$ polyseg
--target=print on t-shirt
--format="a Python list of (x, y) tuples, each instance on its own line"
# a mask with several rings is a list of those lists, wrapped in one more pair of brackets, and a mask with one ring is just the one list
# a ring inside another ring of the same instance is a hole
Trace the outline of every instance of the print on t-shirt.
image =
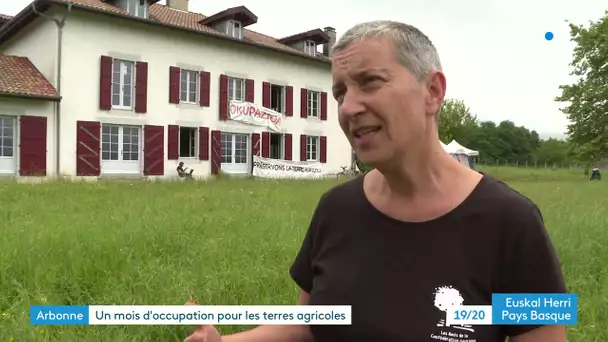
[[(455, 288), (450, 285), (448, 286), (441, 286), (435, 289), (434, 298), (434, 304), (436, 308), (444, 312), (445, 316), (437, 322), (437, 327), (446, 327), (447, 312), (450, 307), (460, 306), (464, 305), (464, 299), (460, 292)], [(439, 332), (432, 333), (430, 337), (435, 340), (453, 342), (476, 342), (474, 336), (469, 335), (475, 332), (474, 328), (469, 325), (451, 325), (450, 328), (462, 330), (467, 332), (448, 331), (444, 329), (440, 329)]]

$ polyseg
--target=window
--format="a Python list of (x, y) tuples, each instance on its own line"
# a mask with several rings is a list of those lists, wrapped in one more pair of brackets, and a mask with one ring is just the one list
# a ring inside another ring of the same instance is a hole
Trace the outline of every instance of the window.
[(102, 129), (102, 160), (118, 160), (119, 152), (119, 139), (120, 137), (119, 132), (120, 126), (112, 126), (104, 125)]
[(307, 136), (306, 139), (306, 144), (307, 142), (306, 149), (306, 155), (307, 161), (318, 161), (319, 159), (319, 137), (317, 136)]
[(123, 160), (128, 161), (135, 161), (139, 160), (139, 127), (123, 127)]
[(245, 79), (235, 78), (228, 78), (228, 101), (245, 101)]
[(240, 22), (233, 20), (229, 20), (226, 24), (226, 33), (233, 38), (242, 39), (242, 26)]
[(283, 159), (284, 157), (283, 135), (281, 134), (271, 133), (270, 136), (270, 158), (273, 159)]
[(280, 113), (284, 113), (285, 111), (285, 88), (284, 86), (276, 85), (271, 85), (271, 106), (270, 108), (275, 111)]
[(137, 127), (126, 126), (104, 125), (102, 128), (102, 146), (101, 150), (102, 154), (102, 160), (107, 161), (139, 161), (139, 128)]
[(144, 18), (148, 18), (149, 8), (148, 0), (127, 0), (127, 12), (137, 17)]
[(16, 121), (17, 117), (0, 116), (0, 174), (14, 174), (17, 169), (17, 159), (15, 155)]
[(310, 55), (315, 56), (317, 51), (316, 50), (316, 43), (313, 41), (305, 41), (304, 44), (304, 52)]
[(181, 127), (180, 125), (179, 132), (179, 157), (185, 158), (196, 157), (196, 145), (197, 128), (191, 127)]
[(10, 117), (0, 117), (0, 158), (7, 157), (5, 158), (10, 158), (14, 157), (14, 118)]
[(101, 169), (103, 174), (137, 174), (141, 173), (141, 127), (135, 126), (113, 125), (102, 124), (101, 149)]
[(231, 164), (247, 164), (248, 138), (247, 134), (242, 134), (222, 133), (221, 147), (221, 151), (222, 163)]
[(133, 104), (133, 91), (134, 69), (134, 62), (122, 60), (114, 59), (113, 62), (112, 87), (112, 105), (114, 108), (125, 109), (131, 109)]
[(308, 99), (308, 111), (307, 116), (310, 117), (319, 117), (320, 99), (320, 93), (315, 91), (308, 91), (307, 95)]
[(181, 72), (180, 94), (180, 98), (181, 102), (188, 103), (196, 103), (199, 76), (198, 78), (198, 72), (189, 70), (182, 69)]

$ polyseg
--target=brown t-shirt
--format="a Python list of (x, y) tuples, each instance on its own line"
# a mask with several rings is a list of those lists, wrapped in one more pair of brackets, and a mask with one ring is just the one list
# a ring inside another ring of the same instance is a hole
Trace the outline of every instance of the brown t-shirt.
[(503, 183), (485, 175), (474, 191), (458, 208), (437, 219), (421, 223), (407, 223), (390, 218), (373, 207), (364, 194), (362, 177), (340, 184), (323, 195), (317, 207), (299, 253), (290, 270), (291, 276), (302, 289), (310, 294), (310, 305), (352, 305), (352, 326), (310, 326), (316, 342), (364, 341), (369, 342), (414, 341), (441, 341), (438, 337), (456, 334), (455, 342), (504, 342), (506, 337), (532, 330), (536, 326), (445, 326), (446, 313), (442, 309), (442, 292), (449, 291), (459, 294), (463, 305), (491, 305), (491, 293), (567, 293), (558, 259), (544, 226), (540, 211), (535, 204)]

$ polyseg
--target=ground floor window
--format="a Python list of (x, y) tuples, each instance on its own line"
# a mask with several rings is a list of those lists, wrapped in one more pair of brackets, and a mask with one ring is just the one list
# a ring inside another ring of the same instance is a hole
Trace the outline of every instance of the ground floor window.
[(196, 157), (197, 135), (197, 128), (193, 127), (184, 127), (180, 126), (179, 131), (179, 157), (185, 158), (192, 157)]
[(270, 133), (270, 158), (273, 159), (283, 159), (284, 157), (284, 138), (283, 134)]
[(319, 144), (320, 144), (319, 140), (320, 140), (318, 136), (307, 136), (306, 147), (306, 155), (307, 161), (318, 161), (319, 159)]
[(233, 164), (247, 164), (248, 142), (248, 135), (246, 134), (222, 133), (221, 148), (222, 159), (222, 163)]
[(0, 116), (0, 173), (14, 173), (16, 170), (15, 145), (16, 117)]
[(102, 125), (102, 144), (101, 148), (102, 162), (102, 170), (105, 172), (116, 172), (120, 173), (125, 172), (139, 172), (141, 133), (141, 128), (136, 126)]
[(0, 157), (14, 157), (14, 131), (15, 119), (12, 117), (0, 117)]

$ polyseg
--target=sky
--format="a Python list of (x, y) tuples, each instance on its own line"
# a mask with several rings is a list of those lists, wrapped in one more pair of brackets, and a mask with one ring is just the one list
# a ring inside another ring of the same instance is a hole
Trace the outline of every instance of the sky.
[[(348, 0), (312, 0), (292, 2), (286, 7), (286, 2), (265, 0), (189, 0), (190, 11), (210, 15), (230, 7), (244, 5), (258, 17), (258, 23), (247, 28), (255, 31), (279, 38), (316, 28), (335, 27), (338, 38), (356, 23), (373, 20), (396, 20), (416, 26), (432, 40), (440, 55), (447, 82), (447, 97), (463, 100), (480, 120), (502, 121), (507, 120), (536, 131), (544, 138), (552, 137), (563, 138), (568, 124), (567, 117), (559, 110), (564, 104), (553, 101), (560, 94), (559, 85), (573, 83), (570, 64), (574, 45), (570, 40), (568, 22), (586, 25), (601, 18), (608, 7), (606, 0), (468, 0), (463, 1), (445, 0), (378, 0), (372, 1)], [(26, 0), (1, 0), (0, 13), (15, 15), (32, 1)], [(544, 34), (549, 31), (554, 34), (554, 39), (547, 41)]]

